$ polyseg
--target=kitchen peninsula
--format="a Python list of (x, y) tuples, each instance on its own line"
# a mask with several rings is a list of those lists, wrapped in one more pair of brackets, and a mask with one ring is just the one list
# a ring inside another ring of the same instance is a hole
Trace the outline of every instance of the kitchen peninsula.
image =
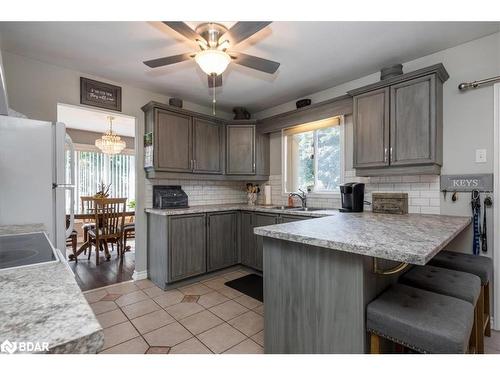
[(265, 304), (265, 352), (274, 354), (285, 353), (365, 353), (369, 350), (365, 327), (365, 306), (398, 277), (398, 272), (389, 272), (400, 270), (407, 265), (424, 265), (470, 224), (470, 217), (410, 214), (406, 215), (393, 215), (366, 213), (343, 213), (337, 212), (327, 217), (255, 228), (253, 233), (263, 237), (264, 296)]

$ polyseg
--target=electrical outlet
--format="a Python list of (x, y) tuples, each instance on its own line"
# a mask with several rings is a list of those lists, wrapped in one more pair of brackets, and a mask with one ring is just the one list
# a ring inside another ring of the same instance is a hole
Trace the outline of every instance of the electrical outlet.
[(476, 155), (475, 162), (478, 163), (486, 163), (487, 159), (486, 155), (487, 151), (486, 149), (476, 149)]

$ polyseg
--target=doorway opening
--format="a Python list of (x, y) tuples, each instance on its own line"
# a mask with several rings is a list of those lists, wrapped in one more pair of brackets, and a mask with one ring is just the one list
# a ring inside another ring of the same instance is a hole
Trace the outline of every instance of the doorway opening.
[[(66, 210), (68, 215), (72, 209), (75, 214), (73, 235), (67, 241), (66, 254), (79, 286), (83, 291), (131, 280), (135, 267), (135, 206), (136, 200), (135, 139), (135, 117), (91, 108), (65, 104), (57, 104), (57, 121), (65, 124), (67, 133), (72, 139), (74, 150), (66, 149), (66, 174), (73, 177), (73, 195), (66, 198)], [(100, 252), (92, 242), (95, 225), (95, 214), (91, 201), (98, 192), (104, 192), (107, 198), (125, 198), (125, 224), (127, 228), (126, 246), (121, 257), (116, 243), (103, 243)], [(125, 147), (119, 154), (107, 154), (96, 146), (96, 140), (100, 139), (110, 126), (110, 115), (112, 119), (113, 130), (125, 143)]]
[(494, 246), (493, 260), (494, 268), (493, 308), (493, 317), (492, 328), (496, 330), (500, 330), (500, 279), (499, 275), (500, 269), (500, 230), (498, 230), (498, 224), (500, 221), (500, 140), (500, 83), (494, 84), (494, 203), (493, 201), (494, 216), (493, 220), (494, 226), (493, 238)]

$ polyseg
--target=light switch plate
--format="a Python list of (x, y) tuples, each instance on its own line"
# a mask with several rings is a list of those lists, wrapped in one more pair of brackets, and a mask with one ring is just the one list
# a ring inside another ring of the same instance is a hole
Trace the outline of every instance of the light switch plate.
[(475, 158), (476, 163), (486, 163), (487, 159), (486, 157), (487, 151), (486, 149), (476, 149), (476, 158)]

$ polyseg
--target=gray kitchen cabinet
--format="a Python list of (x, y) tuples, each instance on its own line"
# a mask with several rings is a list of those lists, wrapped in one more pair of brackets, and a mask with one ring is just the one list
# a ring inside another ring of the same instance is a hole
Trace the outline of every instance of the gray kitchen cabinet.
[(450, 77), (441, 63), (432, 66), (391, 78), (348, 92), (353, 98), (353, 126), (354, 130), (353, 151), (353, 165), (358, 176), (400, 175), (407, 174), (439, 174), (442, 163), (442, 85)]
[(191, 117), (158, 109), (155, 112), (155, 126), (154, 147), (156, 151), (154, 163), (156, 169), (161, 171), (182, 172), (189, 172), (192, 168), (192, 159), (191, 146), (192, 142)]
[(230, 124), (226, 126), (226, 174), (231, 175), (256, 175), (255, 140), (255, 125), (236, 125)]
[[(253, 216), (253, 228), (258, 227), (272, 225), (277, 224), (279, 219), (279, 215), (273, 214), (255, 212)], [(255, 235), (255, 263), (253, 267), (261, 271), (263, 270), (263, 237)]]
[(147, 178), (153, 179), (240, 181), (267, 181), (270, 173), (270, 158), (269, 141), (270, 135), (257, 132), (256, 128), (257, 120), (234, 120), (229, 123), (223, 119), (152, 101), (141, 107), (145, 115), (144, 150), (144, 166)]
[(256, 263), (255, 241), (256, 237), (253, 232), (253, 226), (252, 221), (253, 213), (245, 211), (241, 213), (240, 226), (240, 241), (241, 263), (244, 265), (251, 267), (255, 267)]
[(168, 218), (168, 244), (169, 274), (167, 280), (170, 282), (205, 273), (207, 269), (206, 260), (206, 215), (204, 214), (196, 214), (172, 216)]
[(217, 212), (207, 214), (208, 233), (207, 242), (207, 270), (212, 271), (237, 264), (238, 262), (238, 213), (234, 212)]
[(305, 220), (310, 219), (310, 217), (304, 216), (294, 215), (282, 214), (281, 216), (280, 214), (279, 222), (282, 223), (287, 223)]
[(256, 135), (255, 133), (256, 141), (256, 175), (267, 176), (270, 174), (270, 134), (265, 134), (261, 133), (256, 130)]
[(353, 98), (353, 107), (354, 135), (353, 144), (354, 148), (353, 163), (354, 168), (367, 167), (377, 167), (389, 165), (388, 157), (389, 139), (389, 88), (383, 88), (378, 90), (368, 92)]
[(223, 174), (223, 157), (224, 153), (223, 148), (223, 126), (213, 121), (205, 120), (206, 119), (193, 118), (193, 172), (198, 173)]
[(429, 75), (390, 86), (391, 118), (391, 140), (390, 165), (407, 165), (438, 162), (436, 145), (437, 130), (436, 101), (436, 79), (434, 75)]

